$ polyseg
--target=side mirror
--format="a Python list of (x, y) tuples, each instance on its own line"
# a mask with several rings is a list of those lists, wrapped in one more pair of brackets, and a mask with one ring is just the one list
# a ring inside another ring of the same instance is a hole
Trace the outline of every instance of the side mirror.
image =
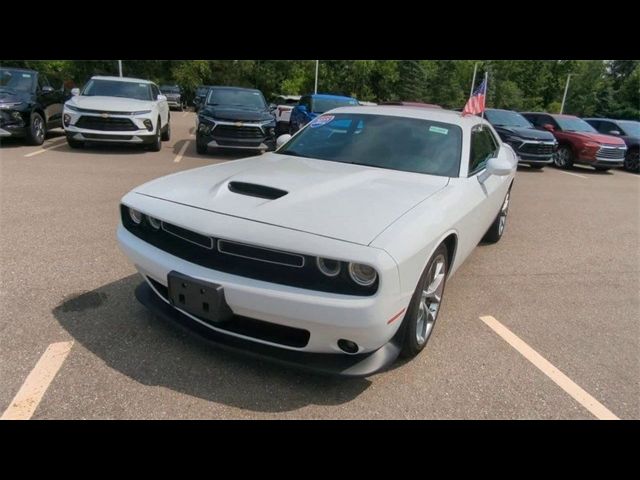
[(73, 96), (77, 96), (81, 93), (80, 92), (79, 88), (73, 88), (71, 91), (71, 95)]
[(269, 106), (269, 110), (272, 111), (274, 111), (277, 107), (277, 105), (273, 103), (272, 102)]
[(160, 94), (157, 96), (157, 100), (160, 101), (166, 101), (167, 99), (166, 95)]
[(485, 171), (478, 176), (478, 180), (482, 183), (488, 178), (493, 175), (500, 176), (504, 176), (508, 175), (513, 171), (514, 165), (506, 158), (504, 154), (500, 154), (496, 157), (490, 158), (487, 162), (485, 167)]
[(551, 132), (555, 131), (555, 127), (551, 124), (544, 124), (543, 126), (543, 130), (544, 129)]
[(276, 148), (278, 148), (289, 141), (292, 137), (290, 134), (283, 134), (276, 139)]
[(43, 94), (48, 94), (54, 92), (54, 88), (52, 86), (46, 85), (47, 86), (43, 86), (41, 91), (42, 91)]
[(618, 130), (612, 130), (608, 132), (609, 135), (620, 136), (621, 134), (622, 133)]

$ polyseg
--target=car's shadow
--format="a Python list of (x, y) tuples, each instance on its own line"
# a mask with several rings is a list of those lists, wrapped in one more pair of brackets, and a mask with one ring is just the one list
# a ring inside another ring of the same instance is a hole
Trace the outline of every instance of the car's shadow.
[(102, 360), (110, 367), (145, 385), (162, 386), (175, 391), (206, 400), (248, 410), (264, 412), (284, 412), (298, 409), (308, 405), (338, 405), (351, 401), (367, 389), (371, 382), (366, 379), (344, 379), (314, 375), (296, 371), (215, 348), (200, 338), (154, 316), (134, 299), (134, 290), (142, 278), (136, 274), (103, 286), (95, 290), (70, 296), (53, 310), (53, 315), (75, 340)]
[(29, 145), (27, 142), (26, 138), (12, 137), (0, 137), (0, 148), (16, 148), (28, 146), (30, 147), (45, 148), (54, 144), (49, 143), (51, 140), (55, 140), (61, 137), (64, 137), (65, 133), (63, 129), (52, 129), (47, 132), (45, 140), (43, 144), (39, 146)]

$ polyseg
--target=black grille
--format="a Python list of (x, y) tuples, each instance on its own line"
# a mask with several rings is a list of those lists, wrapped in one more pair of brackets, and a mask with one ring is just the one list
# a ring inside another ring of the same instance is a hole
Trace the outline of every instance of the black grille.
[(259, 127), (251, 126), (220, 125), (219, 125), (214, 128), (213, 133), (212, 133), (214, 137), (218, 137), (234, 139), (261, 139), (265, 137), (262, 131)]
[[(301, 348), (306, 346), (310, 337), (310, 332), (307, 330), (281, 325), (241, 316), (234, 315), (229, 321), (215, 324), (214, 326), (219, 329), (270, 342), (297, 348)], [(169, 301), (168, 288), (150, 277), (146, 277), (160, 295), (164, 300)], [(196, 317), (208, 324), (207, 319)]]
[(599, 150), (596, 156), (600, 158), (615, 160), (623, 160), (626, 152), (624, 148), (619, 148), (611, 146), (602, 146)]
[[(368, 288), (358, 285), (350, 279), (346, 262), (341, 262), (341, 271), (337, 277), (327, 277), (318, 270), (315, 257), (311, 256), (273, 250), (205, 236), (163, 221), (161, 230), (154, 230), (149, 224), (145, 215), (140, 225), (134, 224), (128, 213), (128, 207), (121, 205), (121, 218), (125, 228), (140, 239), (170, 254), (195, 264), (215, 270), (258, 280), (312, 290), (339, 293), (347, 295), (368, 296), (373, 295), (378, 289), (378, 280)], [(221, 252), (216, 248), (210, 249), (209, 245), (216, 245), (217, 240), (222, 240), (224, 246), (222, 250), (233, 254)], [(274, 259), (283, 260), (276, 263), (271, 263)]]
[(123, 141), (130, 140), (134, 137), (131, 135), (112, 135), (98, 134), (84, 133), (82, 134), (86, 139), (107, 140), (119, 140)]
[(547, 155), (551, 156), (554, 151), (554, 144), (545, 144), (525, 143), (517, 150), (521, 153), (535, 155)]
[(75, 127), (93, 130), (112, 131), (135, 131), (140, 129), (129, 119), (125, 118), (110, 117), (106, 118), (94, 116), (81, 116), (75, 125)]

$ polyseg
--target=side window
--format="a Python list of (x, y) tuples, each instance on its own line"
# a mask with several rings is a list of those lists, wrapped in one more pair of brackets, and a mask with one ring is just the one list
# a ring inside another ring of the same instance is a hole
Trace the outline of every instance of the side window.
[(597, 130), (602, 133), (607, 134), (611, 131), (615, 130), (620, 131), (620, 127), (619, 129), (614, 123), (611, 122), (601, 121), (599, 127), (596, 127)]
[(528, 115), (524, 115), (526, 119), (530, 121), (533, 125), (534, 127), (538, 128), (539, 126), (538, 115), (532, 114), (526, 114)]
[(160, 94), (158, 87), (154, 84), (151, 84), (151, 88), (152, 96), (153, 100), (156, 100), (158, 95)]
[(47, 78), (43, 75), (42, 74), (38, 74), (38, 88), (41, 89), (45, 86), (49, 86), (50, 85)]
[(549, 124), (553, 125), (556, 130), (562, 130), (559, 125), (555, 120), (554, 118), (549, 115), (540, 115), (540, 123), (541, 121), (540, 127), (542, 127), (546, 124)]
[(586, 123), (588, 123), (594, 128), (598, 131), (602, 131), (601, 128), (602, 128), (601, 126), (602, 122), (597, 120), (590, 120)]
[(488, 128), (482, 128), (476, 127), (472, 130), (471, 137), (469, 167), (468, 177), (483, 169), (488, 159), (497, 155), (498, 151), (498, 145)]

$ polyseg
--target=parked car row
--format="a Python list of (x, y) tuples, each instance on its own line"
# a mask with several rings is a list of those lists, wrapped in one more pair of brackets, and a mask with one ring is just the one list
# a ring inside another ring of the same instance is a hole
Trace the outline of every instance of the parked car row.
[(541, 112), (527, 112), (519, 113), (514, 111), (495, 109), (485, 109), (485, 118), (497, 131), (503, 141), (513, 147), (519, 158), (519, 163), (529, 165), (534, 168), (540, 168), (553, 163), (560, 168), (569, 168), (575, 164), (588, 165), (600, 171), (606, 171), (611, 168), (622, 167), (630, 171), (639, 172), (640, 122), (615, 120), (600, 118), (581, 119), (576, 116)]

